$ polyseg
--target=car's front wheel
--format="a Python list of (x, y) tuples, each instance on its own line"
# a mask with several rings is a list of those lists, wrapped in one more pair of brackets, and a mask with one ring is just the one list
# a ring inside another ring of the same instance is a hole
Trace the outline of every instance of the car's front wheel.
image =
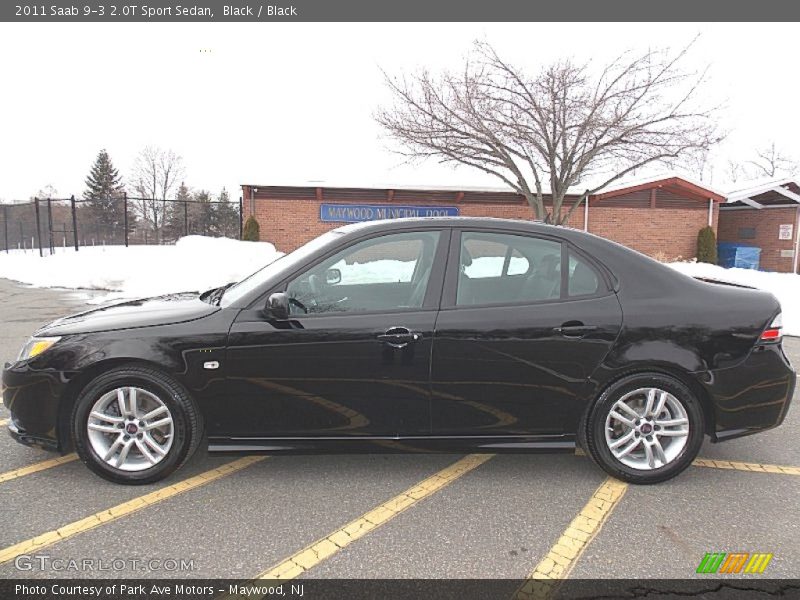
[(82, 391), (78, 397), (72, 413), (73, 438), (78, 455), (91, 470), (110, 481), (127, 484), (145, 484), (161, 480), (178, 468), (192, 455), (198, 444), (202, 431), (199, 412), (188, 393), (177, 381), (158, 370), (140, 366), (130, 366), (113, 369), (95, 378)]
[(653, 373), (631, 375), (610, 386), (600, 397), (593, 407), (586, 422), (585, 441), (592, 458), (608, 473), (622, 480), (639, 484), (653, 484), (672, 478), (688, 467), (697, 455), (703, 440), (704, 433), (702, 409), (698, 400), (684, 384), (666, 375)]

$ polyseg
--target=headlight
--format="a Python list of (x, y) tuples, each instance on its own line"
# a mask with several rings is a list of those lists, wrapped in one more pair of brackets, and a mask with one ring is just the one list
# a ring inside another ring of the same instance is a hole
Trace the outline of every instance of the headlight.
[(31, 337), (23, 347), (18, 358), (18, 361), (25, 360), (36, 356), (44, 352), (61, 339), (61, 337)]

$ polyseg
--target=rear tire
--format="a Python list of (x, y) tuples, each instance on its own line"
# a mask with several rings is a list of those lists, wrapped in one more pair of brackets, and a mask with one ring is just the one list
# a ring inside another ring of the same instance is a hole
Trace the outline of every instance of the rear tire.
[(613, 384), (597, 399), (589, 414), (584, 430), (586, 448), (595, 462), (609, 474), (623, 481), (638, 484), (652, 484), (671, 479), (688, 467), (696, 457), (702, 444), (704, 435), (704, 420), (700, 402), (684, 384), (672, 377), (657, 373), (629, 375)]
[(153, 483), (166, 477), (185, 463), (196, 450), (202, 436), (202, 419), (194, 401), (182, 385), (163, 372), (145, 366), (125, 366), (113, 369), (96, 377), (79, 394), (71, 415), (72, 436), (78, 456), (93, 472), (112, 482), (133, 485)]

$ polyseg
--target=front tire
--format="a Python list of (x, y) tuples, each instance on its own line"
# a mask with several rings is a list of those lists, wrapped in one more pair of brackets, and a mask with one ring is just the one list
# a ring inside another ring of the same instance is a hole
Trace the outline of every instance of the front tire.
[(656, 373), (630, 375), (612, 384), (599, 398), (590, 412), (585, 427), (585, 443), (593, 459), (609, 474), (623, 481), (638, 484), (652, 484), (671, 479), (688, 467), (698, 454), (704, 435), (704, 420), (700, 402), (684, 384), (670, 376)]
[(141, 366), (118, 367), (96, 377), (82, 390), (71, 413), (72, 433), (76, 451), (81, 459), (93, 472), (110, 481), (125, 484), (147, 484), (161, 480), (183, 465), (196, 450), (202, 434), (202, 426), (199, 412), (192, 398), (182, 385), (169, 376), (155, 369)]

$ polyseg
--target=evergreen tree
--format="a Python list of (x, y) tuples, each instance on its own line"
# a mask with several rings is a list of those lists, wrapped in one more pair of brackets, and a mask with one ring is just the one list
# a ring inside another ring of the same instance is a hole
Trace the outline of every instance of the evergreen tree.
[(698, 232), (697, 249), (697, 261), (713, 264), (718, 263), (716, 236), (712, 227), (708, 226), (703, 228)]
[(246, 241), (260, 241), (260, 228), (258, 223), (256, 219), (252, 216), (249, 216), (244, 225), (242, 239)]
[(189, 205), (189, 225), (190, 233), (207, 236), (212, 234), (213, 213), (214, 205), (209, 191), (205, 190), (199, 190), (193, 194), (193, 203)]
[(237, 208), (230, 202), (230, 198), (227, 191), (224, 187), (219, 196), (217, 203), (213, 205), (211, 230), (213, 235), (223, 237), (238, 238), (239, 217)]
[[(92, 220), (98, 233), (107, 236), (116, 236), (123, 234), (124, 214), (122, 197), (124, 192), (124, 185), (118, 171), (114, 166), (106, 150), (102, 149), (99, 153), (85, 181), (87, 188), (83, 195)], [(129, 228), (131, 223), (129, 218)]]
[[(163, 237), (168, 240), (176, 240), (185, 235), (185, 216), (188, 216), (191, 206), (192, 194), (188, 186), (182, 181), (175, 196), (175, 202), (167, 202), (166, 212), (163, 229)], [(185, 210), (184, 204), (188, 203)]]

